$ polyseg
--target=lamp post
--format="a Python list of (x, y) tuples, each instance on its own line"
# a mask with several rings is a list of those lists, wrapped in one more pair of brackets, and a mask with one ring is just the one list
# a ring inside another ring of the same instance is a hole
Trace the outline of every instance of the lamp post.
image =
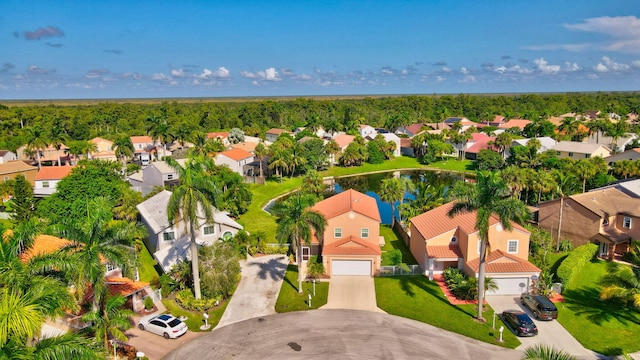
[(501, 326), (499, 329), (500, 336), (499, 338), (499, 342), (503, 342), (503, 336), (504, 326)]
[(312, 299), (311, 294), (308, 294), (308, 306), (311, 307), (311, 301)]
[(109, 340), (109, 341), (113, 348), (113, 356), (114, 360), (118, 359), (117, 358), (116, 347), (116, 340), (114, 339)]
[(316, 292), (316, 279), (313, 279), (313, 295), (315, 298)]

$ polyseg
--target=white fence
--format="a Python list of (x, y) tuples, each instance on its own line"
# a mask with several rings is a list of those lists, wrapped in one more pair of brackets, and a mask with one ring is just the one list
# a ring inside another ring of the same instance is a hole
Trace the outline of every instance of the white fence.
[(405, 266), (381, 266), (379, 276), (388, 276), (409, 275), (418, 275), (423, 274), (422, 268), (418, 265), (407, 265)]

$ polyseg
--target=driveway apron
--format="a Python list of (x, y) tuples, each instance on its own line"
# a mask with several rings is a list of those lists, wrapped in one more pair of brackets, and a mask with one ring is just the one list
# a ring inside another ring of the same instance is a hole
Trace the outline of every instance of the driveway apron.
[[(530, 310), (521, 305), (519, 296), (488, 296), (485, 298), (498, 315), (504, 311), (510, 309), (521, 310), (527, 313), (532, 319), (538, 328), (538, 335), (531, 337), (523, 337), (519, 338), (522, 344), (518, 349), (523, 349), (530, 346), (539, 344), (544, 345), (549, 345), (562, 350), (581, 359), (593, 359), (598, 357), (596, 353), (583, 347), (557, 320), (549, 321), (536, 320)], [(502, 324), (496, 315), (496, 327)], [(562, 303), (557, 303), (558, 307), (562, 306)], [(505, 326), (505, 331), (510, 331)]]
[(275, 305), (284, 277), (288, 261), (287, 257), (283, 255), (271, 255), (259, 257), (250, 257), (245, 261), (241, 261), (241, 280), (225, 311), (217, 327), (218, 328), (237, 322), (257, 317), (275, 314)]
[(330, 280), (328, 299), (327, 304), (320, 308), (325, 309), (342, 309), (361, 310), (384, 313), (385, 312), (377, 307), (374, 279), (368, 276), (332, 276)]

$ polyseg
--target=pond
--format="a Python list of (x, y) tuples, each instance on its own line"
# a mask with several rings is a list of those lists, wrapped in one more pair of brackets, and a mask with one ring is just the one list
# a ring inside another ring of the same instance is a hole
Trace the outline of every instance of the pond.
[[(406, 178), (410, 180), (415, 184), (422, 182), (426, 182), (435, 186), (442, 185), (446, 188), (450, 187), (457, 181), (463, 179), (463, 175), (456, 173), (441, 172), (421, 170), (412, 170), (408, 171), (395, 171), (337, 178), (334, 179), (333, 191), (339, 193), (348, 189), (353, 189), (371, 196), (376, 199), (383, 224), (392, 224), (392, 209), (391, 204), (381, 201), (378, 193), (383, 180), (398, 176)], [(398, 207), (399, 201), (394, 204), (396, 218), (398, 218)], [(404, 199), (414, 199), (413, 195), (409, 193), (405, 193)]]

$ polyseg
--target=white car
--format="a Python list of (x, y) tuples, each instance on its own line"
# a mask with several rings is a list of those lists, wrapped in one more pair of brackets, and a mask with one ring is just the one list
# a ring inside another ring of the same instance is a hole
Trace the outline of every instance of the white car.
[(160, 335), (167, 339), (175, 339), (186, 333), (188, 329), (186, 324), (177, 318), (169, 314), (163, 314), (161, 315), (151, 315), (141, 318), (138, 324), (139, 329), (148, 331), (158, 335)]

